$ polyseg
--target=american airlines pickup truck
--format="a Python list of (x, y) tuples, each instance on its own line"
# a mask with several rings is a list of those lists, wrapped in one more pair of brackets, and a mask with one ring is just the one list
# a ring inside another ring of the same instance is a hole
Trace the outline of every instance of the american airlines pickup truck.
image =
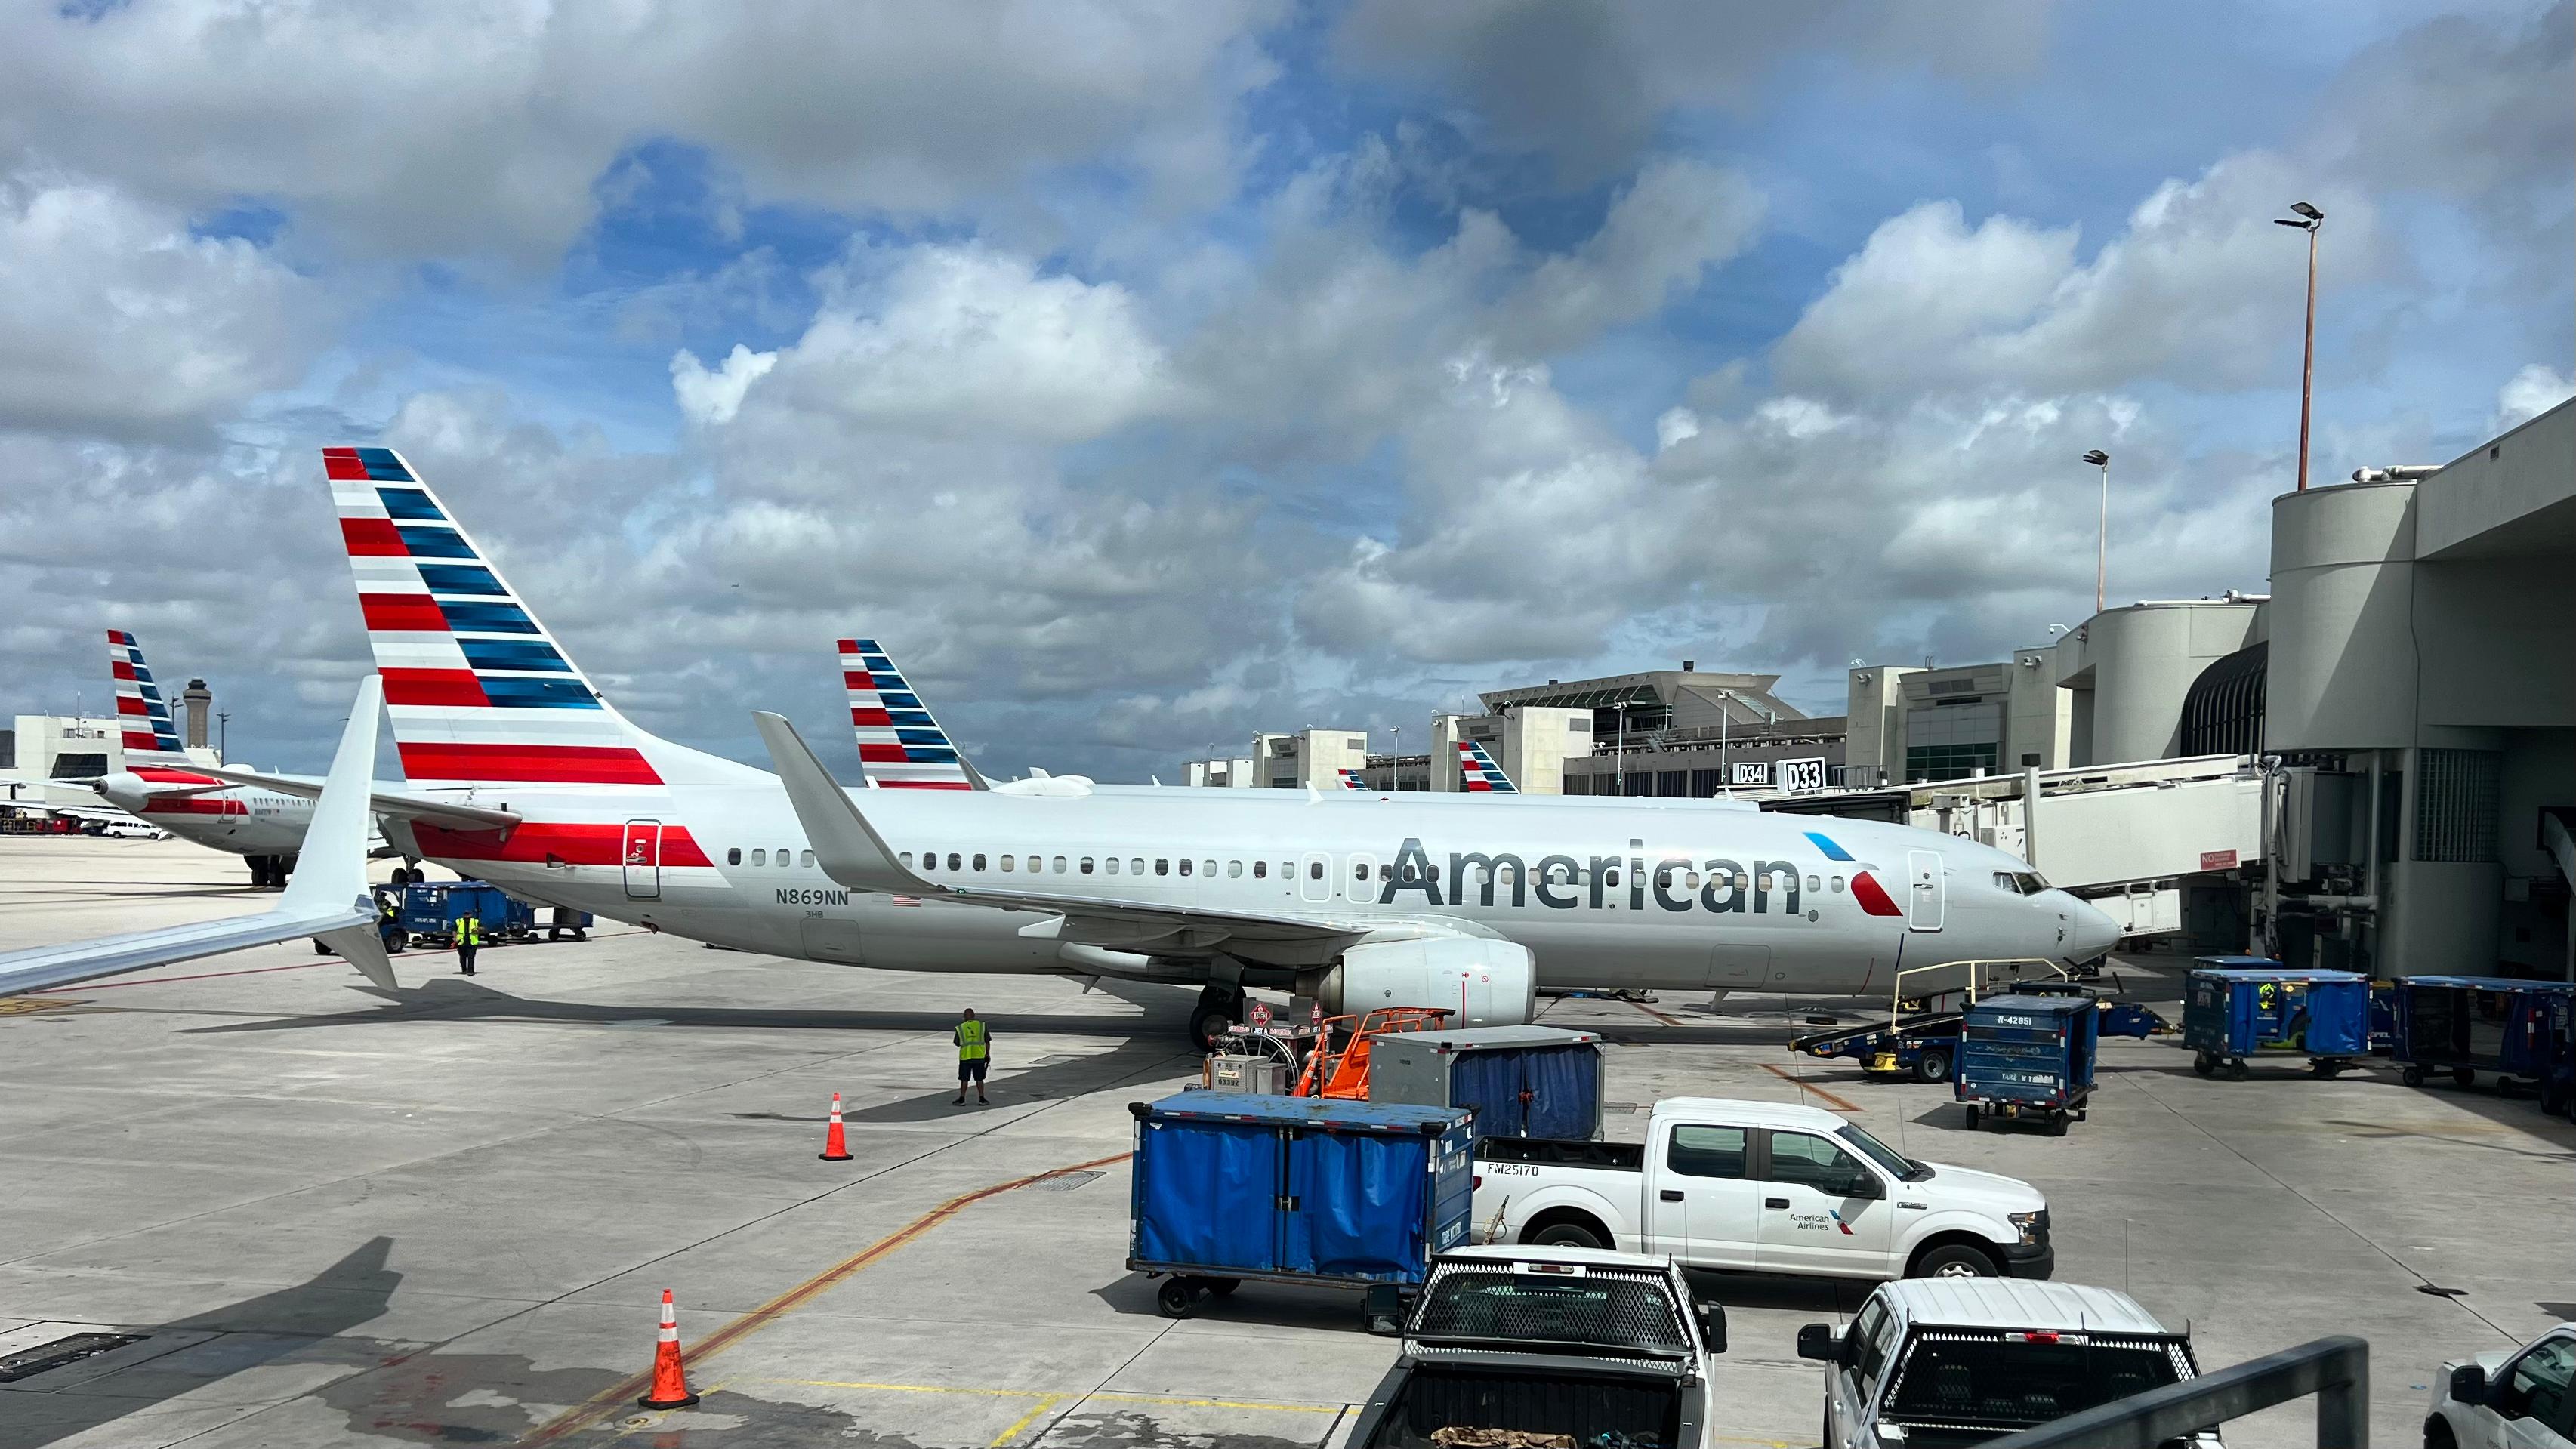
[(2045, 1198), (2029, 1184), (2001, 1175), (1907, 1159), (1839, 1116), (1816, 1108), (1731, 1099), (1673, 1098), (1655, 1104), (1645, 1144), (1488, 1137), (1478, 1148), (1474, 1202), (1476, 1233), (1482, 1242), (1602, 1248), (1666, 1256), (1693, 1268), (1872, 1279), (1991, 1276), (2047, 1278), (2055, 1268)]

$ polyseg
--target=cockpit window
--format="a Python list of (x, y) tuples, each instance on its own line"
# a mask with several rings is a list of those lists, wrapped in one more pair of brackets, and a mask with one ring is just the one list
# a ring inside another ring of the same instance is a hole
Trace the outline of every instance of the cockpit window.
[(1993, 878), (1997, 888), (2019, 895), (2034, 895), (2047, 891), (2051, 887), (2037, 872), (1995, 872)]

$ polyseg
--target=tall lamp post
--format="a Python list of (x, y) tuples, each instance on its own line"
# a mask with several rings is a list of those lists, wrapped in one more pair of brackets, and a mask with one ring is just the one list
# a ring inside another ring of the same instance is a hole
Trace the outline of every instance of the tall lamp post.
[(2302, 201), (2289, 206), (2296, 218), (2275, 218), (2276, 224), (2305, 231), (2308, 238), (2308, 262), (2297, 483), (2298, 492), (2308, 488), (2316, 299), (2317, 249), (2324, 213), (2312, 204)]
[(2101, 484), (2100, 521), (2097, 542), (2097, 589), (2096, 614), (2101, 613), (2106, 606), (2107, 587), (2107, 479), (2109, 456), (2104, 450), (2094, 449), (2082, 455), (2081, 461), (2099, 469)]

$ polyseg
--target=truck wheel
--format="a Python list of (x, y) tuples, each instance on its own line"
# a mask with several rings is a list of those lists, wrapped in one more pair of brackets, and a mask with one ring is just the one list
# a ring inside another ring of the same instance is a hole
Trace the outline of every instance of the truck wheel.
[(2420, 1087), (2425, 1083), (2425, 1073), (2420, 1066), (2409, 1064), (2401, 1070), (2401, 1080), (2405, 1086)]
[(1593, 1249), (1605, 1249), (1609, 1246), (1595, 1233), (1581, 1224), (1570, 1222), (1558, 1222), (1541, 1229), (1527, 1238), (1531, 1245), (1546, 1246), (1566, 1246)]
[(1169, 1318), (1182, 1319), (1191, 1317), (1213, 1294), (1196, 1279), (1184, 1276), (1174, 1276), (1164, 1280), (1157, 1291), (1156, 1302), (1159, 1311)]
[(1998, 1268), (1993, 1258), (1980, 1249), (1962, 1244), (1949, 1244), (1932, 1249), (1915, 1262), (1909, 1276), (1924, 1278), (1953, 1278), (1998, 1276)]
[(1946, 1049), (1927, 1049), (1919, 1055), (1912, 1074), (1918, 1082), (1929, 1084), (1945, 1082), (1949, 1080), (1951, 1072), (1951, 1056)]
[(2427, 1420), (2423, 1434), (2424, 1449), (2457, 1449), (2456, 1435), (2445, 1418), (2437, 1414)]
[(1973, 1131), (1978, 1126), (1981, 1114), (1980, 1109), (1977, 1105), (1971, 1104), (1965, 1110), (1965, 1125)]

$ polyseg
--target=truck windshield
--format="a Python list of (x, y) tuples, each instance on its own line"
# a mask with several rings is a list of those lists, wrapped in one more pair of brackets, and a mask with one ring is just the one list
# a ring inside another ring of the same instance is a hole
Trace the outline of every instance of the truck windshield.
[(1683, 1355), (1690, 1351), (1671, 1292), (1660, 1276), (1628, 1276), (1597, 1270), (1575, 1278), (1514, 1273), (1504, 1264), (1495, 1269), (1450, 1269), (1434, 1277), (1411, 1334), (1418, 1339), (1576, 1343), (1663, 1355)]
[(2044, 1336), (2015, 1333), (1926, 1331), (1906, 1351), (1889, 1392), (1885, 1416), (1907, 1424), (2013, 1429), (2041, 1424), (2179, 1380), (2179, 1357), (2170, 1344), (2152, 1339), (2110, 1339), (2074, 1334)]
[(1901, 1180), (1913, 1181), (1927, 1174), (1926, 1170), (1885, 1145), (1857, 1126), (1847, 1124), (1836, 1130), (1835, 1136), (1864, 1154), (1884, 1170)]

